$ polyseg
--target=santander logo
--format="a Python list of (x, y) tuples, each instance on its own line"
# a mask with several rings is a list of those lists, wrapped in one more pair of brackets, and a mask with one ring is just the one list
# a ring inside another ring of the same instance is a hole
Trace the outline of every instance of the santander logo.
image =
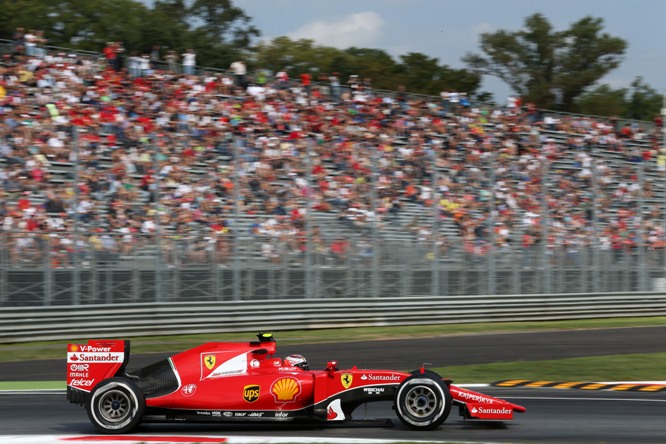
[(360, 378), (361, 380), (366, 381), (396, 381), (400, 380), (400, 376), (394, 374), (388, 375), (363, 374)]
[(328, 405), (327, 412), (327, 421), (341, 421), (345, 419), (345, 415), (342, 410), (341, 403), (341, 399), (335, 399)]
[(512, 410), (508, 408), (504, 407), (498, 408), (488, 408), (480, 406), (478, 408), (474, 407), (471, 412), (474, 414), (480, 413), (481, 414), (503, 414), (503, 415), (512, 413)]
[(338, 414), (329, 406), (327, 416), (327, 420), (334, 420), (337, 418)]

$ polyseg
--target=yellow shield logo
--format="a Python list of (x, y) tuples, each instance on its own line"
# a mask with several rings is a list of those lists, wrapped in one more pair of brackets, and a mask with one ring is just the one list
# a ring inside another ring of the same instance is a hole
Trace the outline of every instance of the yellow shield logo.
[(271, 388), (271, 392), (274, 397), (276, 402), (291, 402), (295, 401), (296, 397), (301, 393), (301, 386), (299, 381), (293, 378), (281, 378), (273, 382)]
[(341, 382), (344, 388), (347, 389), (352, 385), (353, 379), (353, 374), (349, 373), (342, 373), (341, 376)]
[(210, 355), (204, 355), (203, 357), (204, 363), (206, 367), (208, 370), (212, 370), (214, 368), (216, 360), (216, 356), (212, 354)]

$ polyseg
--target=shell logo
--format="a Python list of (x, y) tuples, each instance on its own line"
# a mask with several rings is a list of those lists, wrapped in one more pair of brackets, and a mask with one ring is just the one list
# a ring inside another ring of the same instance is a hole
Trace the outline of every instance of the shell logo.
[(293, 378), (287, 377), (289, 378), (281, 378), (273, 382), (270, 390), (274, 397), (276, 402), (294, 402), (296, 398), (301, 392), (301, 386), (299, 381)]
[(69, 346), (71, 352), (77, 352), (78, 350), (78, 345), (74, 344), (72, 344), (71, 346), (70, 344), (70, 348)]

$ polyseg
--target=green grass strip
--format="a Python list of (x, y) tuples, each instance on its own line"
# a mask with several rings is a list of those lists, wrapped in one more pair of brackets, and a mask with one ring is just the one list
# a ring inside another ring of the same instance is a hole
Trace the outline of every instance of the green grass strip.
[[(289, 331), (273, 331), (279, 344), (325, 343), (390, 339), (429, 337), (462, 334), (473, 334), (554, 330), (593, 329), (627, 327), (660, 326), (666, 325), (666, 317), (655, 317), (595, 319), (585, 320), (486, 323), (450, 324), (415, 326), (353, 328)], [(150, 336), (131, 338), (121, 337), (132, 340), (132, 353), (173, 352), (181, 351), (208, 341), (245, 341), (254, 339), (256, 331), (244, 333), (228, 333), (170, 336)], [(82, 338), (74, 338), (70, 341), (52, 341), (0, 344), (0, 362), (46, 359), (59, 359), (65, 356), (67, 342), (82, 342)]]
[(654, 353), (652, 354), (636, 354), (573, 358), (555, 360), (500, 362), (474, 365), (452, 366), (432, 369), (444, 377), (450, 378), (456, 383), (488, 383), (500, 380), (513, 379), (560, 381), (578, 381), (582, 382), (597, 381), (666, 381), (666, 353)]
[(0, 381), (0, 390), (52, 390), (57, 389), (66, 390), (66, 383), (63, 379), (62, 381)]

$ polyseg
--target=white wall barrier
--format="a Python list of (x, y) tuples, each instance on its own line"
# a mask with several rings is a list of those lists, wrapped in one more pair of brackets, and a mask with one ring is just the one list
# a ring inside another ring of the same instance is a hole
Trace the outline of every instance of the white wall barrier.
[(579, 319), (654, 316), (666, 316), (666, 293), (596, 293), (591, 294), (517, 295), (485, 296), (457, 296), (392, 298), (314, 299), (289, 299), (262, 301), (237, 301), (63, 306), (39, 307), (5, 307), (0, 310), (0, 343), (14, 343), (47, 340), (68, 340), (98, 337), (121, 338), (142, 336), (279, 330), (463, 323)]

